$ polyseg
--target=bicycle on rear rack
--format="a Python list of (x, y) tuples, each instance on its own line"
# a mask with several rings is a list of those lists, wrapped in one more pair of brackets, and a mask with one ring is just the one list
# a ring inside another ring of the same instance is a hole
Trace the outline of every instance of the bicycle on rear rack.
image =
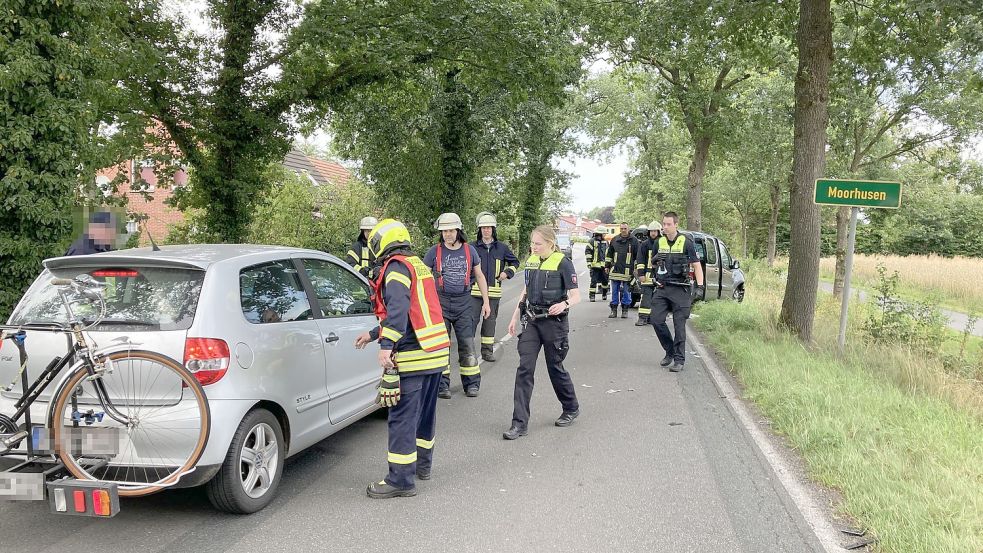
[[(52, 324), (0, 325), (0, 341), (11, 340), (19, 351), (20, 367), (14, 381), (0, 391), (11, 393), (20, 379), (21, 395), (10, 414), (0, 414), (0, 457), (15, 457), (21, 462), (0, 475), (10, 475), (35, 464), (52, 465), (43, 472), (43, 479), (68, 471), (75, 479), (109, 484), (121, 496), (143, 496), (176, 484), (182, 476), (192, 472), (205, 447), (210, 429), (210, 414), (205, 394), (194, 374), (172, 358), (150, 351), (136, 350), (126, 346), (93, 349), (85, 333), (100, 322), (105, 313), (105, 302), (98, 282), (81, 278), (52, 280), (68, 315), (68, 325)], [(65, 332), (71, 347), (65, 357), (55, 357), (33, 381), (29, 383), (26, 343), (32, 331)], [(73, 307), (84, 302), (99, 306), (100, 316), (86, 326)], [(43, 425), (32, 422), (32, 406), (43, 407)], [(38, 398), (54, 382), (46, 409)]]

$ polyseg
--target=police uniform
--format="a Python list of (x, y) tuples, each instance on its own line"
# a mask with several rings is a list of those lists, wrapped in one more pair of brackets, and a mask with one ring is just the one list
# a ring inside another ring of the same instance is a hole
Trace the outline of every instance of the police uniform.
[(476, 326), (480, 324), (481, 357), (487, 361), (492, 361), (493, 348), (496, 334), (496, 325), (499, 307), (502, 295), (502, 284), (498, 281), (498, 277), (503, 271), (510, 280), (515, 275), (519, 262), (507, 245), (495, 239), (488, 245), (480, 238), (472, 243), (479, 255), (480, 265), (488, 287), (488, 295), (491, 313), (487, 319), (481, 319), (481, 311), (483, 304), (483, 299), (478, 284), (474, 283), (471, 290), (473, 315)]
[(612, 297), (610, 305), (611, 311), (610, 318), (617, 317), (617, 309), (620, 302), (622, 311), (620, 316), (627, 319), (627, 312), (631, 304), (630, 282), (633, 277), (633, 260), (638, 248), (638, 240), (633, 236), (623, 237), (619, 235), (611, 240), (606, 253), (605, 267), (610, 269), (608, 276), (612, 283)]
[[(699, 262), (694, 243), (680, 232), (672, 242), (664, 235), (658, 239), (654, 264), (655, 270), (656, 289), (652, 301), (652, 323), (656, 334), (666, 354), (661, 365), (666, 366), (673, 363), (672, 372), (682, 370), (685, 361), (686, 321), (689, 317), (692, 302), (691, 289), (692, 283), (689, 276), (690, 264)], [(670, 332), (665, 320), (671, 311), (673, 318), (674, 334)]]
[(573, 263), (560, 252), (554, 252), (542, 261), (537, 255), (530, 256), (525, 264), (526, 302), (526, 320), (517, 345), (520, 360), (516, 375), (512, 427), (504, 436), (507, 440), (526, 434), (530, 413), (530, 401), (532, 396), (536, 364), (541, 348), (545, 356), (548, 374), (555, 392), (564, 412), (557, 421), (557, 426), (567, 426), (579, 413), (579, 405), (571, 377), (562, 365), (569, 349), (569, 324), (567, 311), (557, 316), (547, 316), (549, 307), (567, 300), (567, 291), (577, 287), (577, 278)]
[(608, 243), (600, 236), (595, 234), (593, 238), (589, 241), (585, 249), (585, 254), (590, 270), (591, 279), (589, 293), (589, 300), (593, 302), (597, 293), (602, 294), (602, 301), (607, 300), (607, 293), (609, 285), (608, 277), (604, 269)]
[(441, 313), (433, 275), (427, 266), (409, 250), (409, 233), (401, 223), (388, 219), (379, 223), (370, 235), (369, 244), (375, 252), (382, 252), (373, 283), (373, 306), (381, 324), (369, 334), (379, 341), (381, 349), (393, 351), (394, 369), (385, 371), (380, 388), (380, 404), (385, 393), (396, 398), (388, 413), (388, 475), (383, 481), (368, 485), (367, 494), (372, 498), (382, 498), (415, 495), (415, 478), (429, 479), (435, 438), (437, 395), (441, 373), (449, 363), (449, 338)]

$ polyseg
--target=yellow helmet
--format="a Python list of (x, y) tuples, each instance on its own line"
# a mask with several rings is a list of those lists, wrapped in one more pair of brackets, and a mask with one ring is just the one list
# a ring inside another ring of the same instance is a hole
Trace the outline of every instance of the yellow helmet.
[(463, 225), (459, 216), (455, 213), (449, 213), (444, 213), (440, 215), (434, 225), (434, 228), (441, 231), (446, 230), (463, 229)]
[(478, 228), (485, 227), (497, 227), (497, 219), (495, 215), (487, 211), (479, 213), (476, 219), (476, 225)]
[(370, 216), (366, 216), (361, 219), (360, 224), (360, 230), (371, 230), (377, 225), (379, 221), (374, 217)]
[(403, 223), (393, 219), (384, 219), (376, 225), (371, 231), (368, 237), (368, 246), (369, 250), (376, 258), (380, 258), (388, 252), (398, 248), (409, 248), (411, 245), (411, 238), (408, 230)]

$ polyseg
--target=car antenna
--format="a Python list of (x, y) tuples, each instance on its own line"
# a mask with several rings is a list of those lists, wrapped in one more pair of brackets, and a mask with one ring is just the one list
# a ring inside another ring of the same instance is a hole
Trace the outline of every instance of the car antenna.
[(152, 246), (152, 251), (161, 251), (161, 250), (155, 242), (148, 228), (147, 231), (148, 237)]

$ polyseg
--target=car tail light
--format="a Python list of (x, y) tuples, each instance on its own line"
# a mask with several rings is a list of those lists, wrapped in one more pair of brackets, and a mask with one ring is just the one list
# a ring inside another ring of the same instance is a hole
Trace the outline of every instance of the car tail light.
[(46, 487), (50, 501), (51, 513), (60, 514), (93, 517), (112, 517), (119, 513), (119, 500), (118, 489), (116, 483), (97, 481), (82, 481), (69, 478), (65, 478), (57, 481), (47, 483)]
[(186, 368), (194, 375), (201, 385), (205, 386), (216, 382), (224, 376), (230, 365), (230, 351), (228, 345), (224, 340), (212, 338), (187, 338), (185, 347), (184, 362)]
[(86, 508), (85, 494), (84, 490), (73, 490), (73, 501), (75, 512), (80, 513), (85, 513), (87, 509)]
[(131, 269), (103, 269), (90, 272), (90, 275), (94, 277), (134, 277), (139, 276), (139, 272)]
[(92, 491), (93, 507), (94, 513), (99, 516), (110, 516), (111, 512), (111, 501), (109, 492), (100, 488)]

